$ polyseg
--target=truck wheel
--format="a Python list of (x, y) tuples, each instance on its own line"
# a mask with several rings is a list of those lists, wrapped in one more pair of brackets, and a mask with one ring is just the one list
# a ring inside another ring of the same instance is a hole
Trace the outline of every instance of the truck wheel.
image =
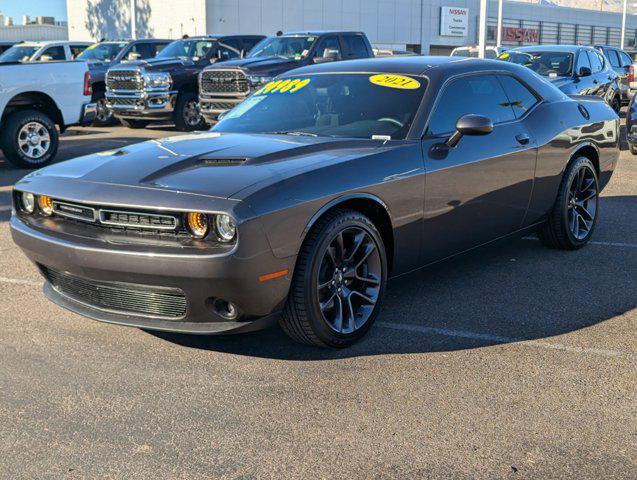
[(200, 111), (199, 104), (199, 100), (197, 94), (192, 92), (184, 92), (179, 95), (173, 114), (173, 120), (178, 130), (183, 131), (205, 130), (208, 127)]
[(142, 129), (146, 127), (149, 123), (150, 122), (146, 120), (124, 119), (119, 119), (122, 124), (122, 125), (128, 128), (135, 129)]
[(637, 155), (637, 145), (631, 145), (629, 144), (630, 153), (634, 155)]
[(322, 347), (342, 348), (350, 346), (363, 337), (371, 327), (378, 313), (387, 278), (387, 260), (382, 238), (369, 218), (353, 210), (336, 210), (323, 217), (312, 229), (305, 240), (299, 254), (289, 294), (280, 323), (284, 331), (296, 341)]
[(93, 126), (100, 127), (105, 127), (114, 125), (116, 121), (112, 111), (107, 108), (106, 103), (106, 99), (102, 97), (96, 100), (96, 117), (93, 123)]
[(568, 166), (562, 180), (555, 203), (545, 223), (538, 228), (538, 235), (543, 244), (551, 248), (567, 250), (573, 250), (581, 248), (590, 240), (596, 224), (599, 208), (599, 189), (598, 180), (595, 168), (589, 159), (584, 157), (579, 157)]
[(54, 123), (45, 113), (35, 110), (22, 110), (10, 114), (0, 132), (0, 147), (8, 161), (17, 167), (31, 169), (43, 167), (51, 162), (57, 153), (59, 142), (59, 135)]

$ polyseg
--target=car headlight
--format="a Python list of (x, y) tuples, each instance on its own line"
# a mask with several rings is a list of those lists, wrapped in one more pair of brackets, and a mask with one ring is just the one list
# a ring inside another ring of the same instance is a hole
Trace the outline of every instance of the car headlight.
[(166, 72), (153, 72), (149, 73), (144, 73), (144, 82), (147, 87), (158, 88), (165, 87), (169, 88), (172, 84), (172, 78), (170, 74)]
[(208, 233), (209, 229), (209, 225), (208, 218), (205, 214), (198, 212), (189, 212), (186, 217), (187, 228), (192, 235), (197, 238), (204, 238)]
[(215, 229), (219, 240), (223, 242), (231, 242), (235, 238), (236, 234), (236, 224), (233, 219), (229, 215), (225, 214), (219, 214), (215, 216)]
[(33, 194), (26, 192), (22, 192), (20, 196), (20, 206), (22, 210), (26, 213), (31, 214), (35, 211), (35, 198)]
[(250, 86), (255, 87), (261, 86), (271, 81), (272, 81), (273, 77), (267, 76), (248, 75), (247, 77), (248, 83), (249, 81)]
[(38, 205), (40, 209), (41, 212), (46, 216), (51, 216), (53, 213), (53, 202), (50, 196), (41, 195), (43, 196), (38, 197)]

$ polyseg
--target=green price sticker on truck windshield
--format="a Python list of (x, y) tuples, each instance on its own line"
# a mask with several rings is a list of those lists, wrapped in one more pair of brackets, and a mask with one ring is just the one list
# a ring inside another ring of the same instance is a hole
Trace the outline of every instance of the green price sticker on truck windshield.
[(271, 81), (255, 92), (255, 95), (286, 94), (292, 94), (297, 92), (306, 87), (311, 82), (311, 78), (300, 79), (302, 78), (292, 78), (288, 79)]

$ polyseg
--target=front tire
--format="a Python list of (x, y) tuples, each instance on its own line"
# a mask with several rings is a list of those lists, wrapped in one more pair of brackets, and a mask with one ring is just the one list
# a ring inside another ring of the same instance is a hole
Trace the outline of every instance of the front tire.
[(146, 127), (149, 123), (150, 122), (146, 120), (126, 119), (119, 119), (123, 126), (124, 126), (131, 129), (142, 129)]
[(637, 145), (629, 145), (629, 149), (631, 154), (636, 155), (637, 155)]
[(296, 341), (321, 347), (342, 348), (352, 345), (366, 334), (376, 319), (385, 289), (387, 277), (387, 261), (383, 241), (378, 231), (370, 219), (356, 211), (348, 210), (336, 210), (321, 218), (308, 234), (299, 254), (288, 299), (280, 323), (284, 331)]
[(621, 99), (619, 95), (616, 95), (611, 102), (611, 108), (619, 115), (621, 110), (621, 106), (622, 104)]
[(96, 127), (105, 127), (112, 126), (116, 124), (116, 120), (114, 116), (112, 111), (106, 106), (106, 100), (104, 96), (96, 100), (96, 116), (94, 121), (92, 125)]
[(59, 144), (59, 135), (54, 123), (45, 113), (35, 110), (22, 110), (10, 114), (0, 131), (0, 147), (8, 161), (17, 167), (28, 169), (40, 168), (49, 164), (54, 158), (57, 152)]
[(177, 129), (181, 131), (188, 131), (203, 130), (207, 128), (207, 125), (200, 111), (198, 95), (196, 93), (187, 91), (179, 94), (173, 114), (173, 120)]
[(587, 157), (579, 157), (568, 166), (562, 180), (555, 203), (546, 222), (538, 228), (538, 235), (543, 244), (551, 248), (569, 250), (579, 249), (588, 243), (594, 231), (599, 211), (599, 185), (595, 167)]

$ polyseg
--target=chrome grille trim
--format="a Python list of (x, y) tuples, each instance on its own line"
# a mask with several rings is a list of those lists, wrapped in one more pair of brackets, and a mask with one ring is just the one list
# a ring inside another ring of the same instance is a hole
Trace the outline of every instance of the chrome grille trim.
[[(100, 224), (123, 227), (130, 227), (157, 230), (175, 230), (178, 226), (178, 220), (175, 216), (157, 214), (127, 211), (100, 209), (99, 212), (99, 220)], [(158, 223), (153, 224), (149, 223), (147, 224), (140, 221), (135, 223), (122, 221), (114, 221), (106, 218), (108, 214), (133, 216), (163, 220), (168, 220), (171, 224)]]
[[(53, 200), (53, 212), (58, 215), (64, 217), (82, 221), (92, 223), (97, 219), (96, 210), (92, 207)], [(91, 218), (82, 215), (79, 211), (83, 211), (92, 214)]]
[(200, 90), (203, 95), (226, 96), (235, 96), (240, 95), (244, 96), (250, 94), (250, 89), (248, 84), (246, 75), (239, 69), (212, 69), (202, 71), (200, 82)]

